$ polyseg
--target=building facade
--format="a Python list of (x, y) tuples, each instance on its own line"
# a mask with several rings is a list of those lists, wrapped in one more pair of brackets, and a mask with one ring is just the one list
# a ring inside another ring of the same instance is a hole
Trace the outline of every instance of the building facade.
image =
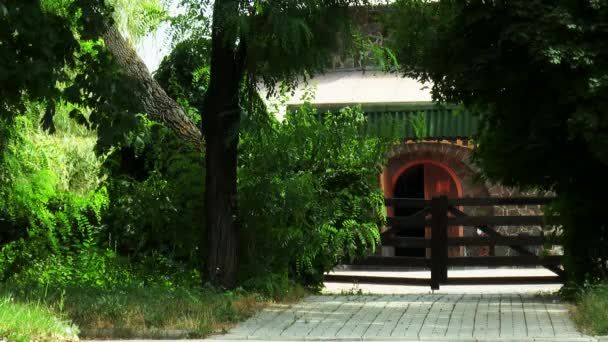
[[(379, 185), (387, 198), (430, 198), (441, 195), (456, 197), (511, 196), (520, 194), (517, 190), (507, 188), (498, 184), (491, 184), (481, 180), (479, 171), (471, 161), (470, 157), (474, 146), (470, 139), (478, 130), (479, 118), (454, 106), (439, 106), (433, 102), (429, 84), (424, 84), (396, 73), (387, 73), (366, 65), (366, 58), (355, 58), (343, 53), (337, 53), (333, 63), (334, 69), (322, 75), (318, 75), (299, 87), (287, 101), (286, 106), (297, 106), (305, 101), (312, 102), (320, 111), (333, 110), (349, 106), (360, 106), (368, 117), (370, 124), (391, 122), (395, 125), (402, 125), (402, 139), (391, 151), (388, 161), (379, 177)], [(354, 16), (361, 30), (376, 44), (382, 44), (386, 37), (374, 20), (374, 13), (355, 12)], [(517, 215), (535, 215), (541, 212), (540, 206), (515, 208), (505, 207), (465, 208), (465, 214)], [(401, 249), (384, 246), (380, 253), (386, 256), (428, 256), (429, 250)], [(542, 227), (497, 227), (497, 231), (505, 235), (540, 235)], [(449, 254), (455, 256), (482, 255), (489, 253), (488, 249), (483, 247), (457, 248), (450, 249)], [(470, 236), (481, 235), (480, 231), (458, 227), (449, 227), (449, 236)], [(406, 216), (413, 213), (406, 210), (396, 210), (388, 208), (387, 216)], [(496, 247), (495, 255), (512, 255), (512, 251), (506, 247)], [(411, 236), (430, 237), (430, 230), (425, 226)]]

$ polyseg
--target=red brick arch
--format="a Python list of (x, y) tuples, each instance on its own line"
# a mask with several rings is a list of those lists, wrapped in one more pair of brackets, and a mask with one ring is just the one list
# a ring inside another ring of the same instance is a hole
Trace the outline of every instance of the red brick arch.
[(431, 162), (447, 170), (454, 179), (459, 181), (455, 182), (459, 188), (459, 192), (460, 196), (487, 196), (490, 194), (488, 185), (477, 181), (478, 169), (471, 163), (469, 159), (471, 151), (471, 147), (460, 144), (450, 141), (426, 141), (422, 142), (405, 142), (394, 147), (389, 155), (389, 160), (381, 176), (381, 184), (386, 196), (392, 197), (395, 181), (404, 170), (416, 164)]
[(463, 191), (461, 181), (456, 173), (448, 166), (436, 160), (429, 159), (427, 160), (415, 160), (407, 162), (399, 168), (399, 170), (393, 174), (390, 187), (394, 189), (397, 182), (400, 177), (410, 168), (417, 165), (432, 164), (438, 166), (449, 174), (456, 185), (459, 198), (463, 196)]

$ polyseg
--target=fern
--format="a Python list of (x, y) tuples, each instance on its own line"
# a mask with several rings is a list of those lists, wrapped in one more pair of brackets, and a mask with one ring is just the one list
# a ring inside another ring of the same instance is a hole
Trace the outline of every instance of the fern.
[[(75, 279), (82, 273), (97, 271), (81, 267), (86, 264), (85, 259), (95, 258), (99, 251), (95, 234), (95, 226), (100, 224), (103, 210), (107, 207), (107, 195), (104, 189), (96, 192), (93, 188), (98, 183), (73, 182), (74, 179), (96, 179), (99, 165), (93, 151), (93, 144), (85, 145), (89, 147), (88, 155), (90, 159), (83, 162), (86, 168), (74, 166), (79, 164), (80, 154), (74, 153), (76, 144), (64, 140), (60, 143), (37, 127), (40, 105), (28, 104), (29, 111), (27, 115), (17, 116), (13, 122), (0, 122), (0, 127), (5, 133), (5, 143), (0, 151), (0, 160), (3, 166), (0, 170), (0, 178), (7, 180), (0, 185), (0, 213), (7, 221), (13, 235), (5, 234), (0, 254), (0, 279), (12, 278), (40, 284), (51, 281), (63, 284)], [(78, 189), (69, 189), (73, 184), (84, 185)]]

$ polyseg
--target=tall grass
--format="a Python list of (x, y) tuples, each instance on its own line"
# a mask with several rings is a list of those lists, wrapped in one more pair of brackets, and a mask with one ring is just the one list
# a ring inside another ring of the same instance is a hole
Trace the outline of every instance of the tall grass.
[[(70, 333), (75, 336), (78, 326), (81, 338), (162, 338), (177, 333), (181, 337), (197, 338), (227, 331), (235, 324), (249, 317), (271, 302), (269, 298), (250, 292), (239, 290), (224, 292), (206, 288), (165, 287), (159, 286), (107, 289), (80, 288), (56, 290), (35, 287), (31, 288), (5, 286), (0, 292), (5, 308), (0, 303), (0, 340), (10, 332), (19, 336), (25, 336), (21, 340), (16, 337), (8, 339), (17, 341), (42, 340), (37, 336), (55, 336), (47, 340), (62, 341), (61, 332)], [(306, 294), (302, 287), (292, 287), (288, 296), (278, 299), (283, 302), (293, 302)], [(72, 321), (72, 325), (55, 317), (63, 317)], [(29, 326), (25, 331), (15, 330), (16, 326), (22, 328)]]
[(84, 337), (97, 337), (108, 334), (116, 338), (142, 337), (149, 338), (161, 337), (168, 331), (179, 331), (188, 337), (202, 337), (229, 329), (233, 324), (249, 317), (265, 304), (265, 300), (257, 295), (241, 292), (222, 293), (209, 290), (178, 288), (169, 289), (163, 288), (135, 288), (110, 291), (90, 290), (71, 291), (66, 295), (65, 312), (82, 330)]
[(17, 341), (21, 342), (34, 341), (73, 341), (77, 340), (78, 328), (70, 322), (61, 319), (48, 308), (43, 305), (35, 303), (27, 303), (27, 304), (16, 302), (11, 296), (2, 296), (0, 299), (0, 340)]
[(602, 284), (589, 287), (582, 292), (578, 297), (576, 301), (576, 304), (572, 311), (572, 317), (581, 330), (592, 335), (608, 335), (608, 284)]

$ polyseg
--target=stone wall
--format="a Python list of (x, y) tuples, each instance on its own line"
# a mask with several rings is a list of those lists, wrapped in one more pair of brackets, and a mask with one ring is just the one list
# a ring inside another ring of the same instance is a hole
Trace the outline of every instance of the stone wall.
[[(526, 206), (493, 206), (493, 215), (500, 216), (531, 216), (542, 215), (543, 211), (541, 205), (530, 205)], [(538, 236), (542, 234), (543, 230), (542, 226), (496, 226), (496, 231), (505, 236), (518, 236), (522, 235), (533, 236)], [(522, 192), (516, 189), (509, 188), (499, 185), (494, 185), (489, 188), (490, 196), (501, 197), (518, 197), (533, 196), (537, 194), (528, 192)], [(519, 254), (507, 247), (503, 246), (496, 246), (496, 255), (516, 255)], [(529, 247), (529, 250), (536, 251), (540, 248), (537, 246)]]

